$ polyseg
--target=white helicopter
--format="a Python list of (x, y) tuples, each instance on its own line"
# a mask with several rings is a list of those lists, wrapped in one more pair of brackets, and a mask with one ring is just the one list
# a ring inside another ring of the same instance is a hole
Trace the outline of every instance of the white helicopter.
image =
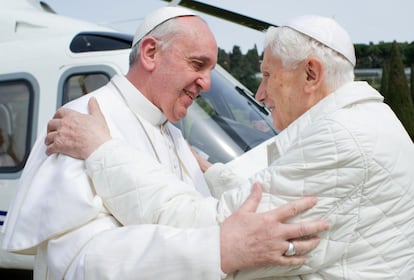
[[(65, 103), (92, 91), (108, 82), (115, 73), (127, 73), (129, 51), (133, 37), (98, 25), (57, 15), (47, 4), (34, 0), (0, 0), (0, 81), (0, 232), (6, 218), (10, 202), (16, 189), (17, 183), (36, 137), (45, 126), (56, 110)], [(218, 65), (212, 73), (212, 83), (211, 90), (197, 99), (185, 119), (176, 124), (193, 147), (205, 155), (211, 162), (234, 162), (249, 150), (277, 134), (272, 125), (268, 110), (254, 100), (252, 93)], [(0, 276), (12, 276), (31, 279), (30, 273), (33, 266), (33, 257), (13, 254), (0, 250)], [(209, 10), (226, 19), (248, 25), (256, 24), (257, 28), (264, 30), (266, 23), (242, 16), (210, 6)], [(178, 4), (197, 10), (206, 10), (206, 5), (193, 1), (182, 1)], [(257, 168), (264, 164), (265, 159), (254, 156), (249, 161), (258, 162)], [(254, 171), (240, 163), (239, 169), (245, 174)], [(4, 235), (0, 233), (0, 245)], [(256, 127), (257, 122), (261, 124), (260, 128)]]

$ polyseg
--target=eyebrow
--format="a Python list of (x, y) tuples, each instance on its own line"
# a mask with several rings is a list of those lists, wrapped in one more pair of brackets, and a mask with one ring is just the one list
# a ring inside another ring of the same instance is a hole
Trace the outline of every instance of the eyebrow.
[(191, 56), (188, 58), (193, 59), (204, 61), (209, 62), (212, 60), (208, 57), (206, 56), (205, 56), (201, 55), (203, 56)]

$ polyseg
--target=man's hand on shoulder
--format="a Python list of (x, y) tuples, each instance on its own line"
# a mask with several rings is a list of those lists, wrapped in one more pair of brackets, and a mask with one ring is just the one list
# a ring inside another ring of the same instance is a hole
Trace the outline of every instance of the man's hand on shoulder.
[(54, 153), (60, 153), (79, 159), (85, 159), (102, 144), (111, 139), (111, 135), (103, 114), (100, 109), (96, 98), (91, 98), (88, 104), (89, 114), (83, 114), (73, 110), (65, 108), (60, 108), (55, 114), (53, 118), (48, 122), (47, 131), (47, 135), (45, 139), (45, 143), (47, 146), (46, 154), (50, 155)]
[[(308, 197), (298, 200), (290, 202), (282, 206), (270, 211), (262, 213), (255, 213), (262, 195), (262, 188), (259, 184), (255, 184), (250, 195), (239, 209), (226, 219), (221, 226), (221, 267), (224, 273), (231, 273), (237, 270), (257, 268), (273, 265), (299, 265), (305, 263), (306, 259), (306, 253), (316, 247), (321, 240), (315, 235), (328, 229), (330, 225), (325, 221), (317, 221), (288, 224), (284, 224), (285, 221), (301, 213), (314, 206), (317, 201), (315, 197)], [(285, 254), (289, 247), (289, 242), (293, 243), (297, 254), (291, 256), (286, 256)]]

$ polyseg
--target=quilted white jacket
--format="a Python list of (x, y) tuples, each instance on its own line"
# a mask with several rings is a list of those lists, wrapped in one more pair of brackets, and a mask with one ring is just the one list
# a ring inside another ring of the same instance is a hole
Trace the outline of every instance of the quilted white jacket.
[[(284, 202), (308, 195), (318, 195), (318, 205), (298, 219), (328, 218), (332, 227), (327, 233), (321, 235), (322, 243), (311, 253), (309, 263), (299, 268), (269, 268), (263, 275), (270, 276), (276, 269), (279, 276), (300, 275), (299, 279), (414, 279), (414, 145), (393, 112), (382, 101), (382, 97), (365, 82), (355, 82), (346, 85), (317, 104), (276, 137), (270, 149), (270, 166), (255, 175), (251, 180), (264, 183), (268, 191), (276, 196), (265, 196), (260, 209), (265, 210)], [(224, 194), (225, 203), (219, 204), (231, 211), (237, 208), (244, 196), (238, 191), (232, 191)], [(210, 175), (218, 185), (217, 177), (223, 184), (229, 174), (225, 172), (218, 173), (213, 171)], [(256, 271), (239, 274), (240, 279), (251, 279), (258, 275)], [(229, 176), (226, 183), (231, 186), (231, 181)]]
[[(260, 211), (269, 210), (288, 201), (308, 195), (317, 195), (319, 204), (296, 219), (311, 220), (321, 218), (328, 219), (331, 226), (329, 231), (321, 235), (321, 244), (309, 254), (308, 264), (297, 267), (271, 267), (264, 269), (239, 272), (232, 276), (237, 279), (251, 279), (267, 277), (276, 279), (414, 279), (414, 145), (399, 121), (389, 107), (382, 102), (383, 97), (365, 82), (351, 82), (322, 100), (278, 135), (269, 147), (269, 166), (253, 176), (250, 180), (262, 182), (267, 192), (260, 205)], [(87, 165), (99, 195), (103, 193), (103, 199), (119, 219), (131, 223), (147, 222), (168, 224), (180, 227), (206, 226), (214, 222), (215, 217), (219, 223), (239, 207), (249, 193), (251, 183), (239, 187), (241, 180), (224, 165), (214, 165), (206, 174), (214, 193), (220, 197), (216, 202), (194, 194), (190, 187), (181, 182), (174, 183), (171, 176), (164, 176), (162, 171), (153, 173), (153, 167), (145, 165), (145, 161), (139, 154), (118, 145), (116, 153), (102, 147), (88, 160)], [(130, 175), (132, 169), (147, 170), (148, 177), (144, 178)], [(158, 183), (149, 187), (144, 181), (155, 175)], [(106, 180), (119, 175), (122, 170), (122, 186), (115, 180)], [(151, 198), (151, 202), (146, 204), (147, 198)]]

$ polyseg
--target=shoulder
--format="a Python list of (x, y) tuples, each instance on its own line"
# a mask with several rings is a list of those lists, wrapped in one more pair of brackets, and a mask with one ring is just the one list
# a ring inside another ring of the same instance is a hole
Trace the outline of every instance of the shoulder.
[(107, 85), (106, 85), (92, 92), (82, 96), (69, 102), (62, 106), (82, 113), (87, 113), (88, 111), (88, 102), (91, 97), (96, 97), (100, 106), (101, 106), (106, 103), (107, 103), (106, 99), (110, 99), (109, 103), (113, 102), (113, 98), (109, 98), (114, 96), (113, 92), (109, 86)]

